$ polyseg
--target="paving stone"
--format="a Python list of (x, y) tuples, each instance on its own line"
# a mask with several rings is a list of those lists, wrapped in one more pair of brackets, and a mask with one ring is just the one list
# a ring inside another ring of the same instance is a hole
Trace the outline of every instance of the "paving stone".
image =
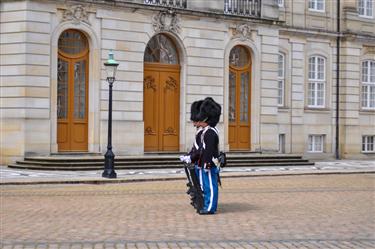
[(0, 212), (2, 244), (1, 249), (82, 249), (171, 248), (300, 248), (314, 249), (319, 248), (351, 248), (360, 249), (375, 248), (373, 204), (375, 174), (356, 174), (352, 175), (316, 175), (294, 176), (225, 178), (219, 196), (219, 210), (214, 216), (199, 216), (189, 204), (189, 199), (185, 192), (185, 181), (161, 181), (98, 185), (36, 185), (2, 186), (0, 190), (1, 202)]

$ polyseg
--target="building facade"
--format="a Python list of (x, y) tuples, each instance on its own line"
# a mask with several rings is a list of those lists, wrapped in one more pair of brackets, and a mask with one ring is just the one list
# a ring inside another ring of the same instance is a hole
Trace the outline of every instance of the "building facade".
[(297, 154), (316, 159), (347, 158), (375, 159), (375, 2), (371, 0), (313, 0), (300, 1), (284, 0), (215, 0), (209, 1), (187, 0), (84, 0), (80, 1), (46, 0), (4, 0), (0, 2), (1, 130), (1, 163), (7, 163), (26, 156), (65, 153), (105, 153), (107, 140), (108, 86), (104, 64), (111, 49), (119, 65), (113, 90), (113, 146), (116, 155), (141, 155), (148, 152), (186, 152), (192, 145), (195, 131), (190, 120), (190, 106), (193, 101), (210, 96), (222, 105), (222, 116), (219, 125), (221, 150)]

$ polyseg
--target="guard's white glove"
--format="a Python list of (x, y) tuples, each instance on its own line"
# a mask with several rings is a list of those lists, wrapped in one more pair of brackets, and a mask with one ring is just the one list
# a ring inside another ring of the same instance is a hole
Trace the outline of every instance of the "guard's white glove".
[(187, 163), (191, 163), (191, 159), (189, 155), (184, 155), (186, 156), (183, 155), (179, 157), (181, 161)]
[(190, 156), (185, 156), (185, 157), (184, 161), (189, 164), (190, 162), (191, 164), (191, 160)]

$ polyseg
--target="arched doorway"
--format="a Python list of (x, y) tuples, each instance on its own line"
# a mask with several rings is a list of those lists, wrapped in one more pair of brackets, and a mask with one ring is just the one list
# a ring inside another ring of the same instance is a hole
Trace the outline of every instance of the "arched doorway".
[(68, 29), (61, 34), (59, 38), (58, 45), (57, 95), (57, 143), (59, 152), (70, 151), (88, 151), (88, 87), (88, 61), (89, 49), (88, 42), (84, 34), (78, 30)]
[(180, 87), (180, 68), (178, 55), (176, 47), (170, 38), (163, 34), (158, 34), (151, 39), (147, 46), (144, 57), (144, 148), (145, 152), (156, 151), (179, 151), (179, 109)]
[(244, 47), (239, 45), (234, 47), (230, 52), (229, 63), (230, 63), (229, 70), (229, 143), (230, 150), (250, 150), (251, 122), (250, 118), (251, 88), (251, 57), (248, 50)]

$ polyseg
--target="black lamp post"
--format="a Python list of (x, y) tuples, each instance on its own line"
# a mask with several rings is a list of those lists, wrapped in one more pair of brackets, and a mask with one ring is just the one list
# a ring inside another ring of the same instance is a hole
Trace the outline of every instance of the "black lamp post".
[(109, 84), (109, 95), (108, 124), (108, 134), (107, 151), (105, 155), (105, 159), (104, 172), (102, 173), (102, 177), (110, 178), (114, 178), (118, 177), (114, 169), (114, 159), (115, 155), (112, 151), (112, 89), (115, 78), (116, 73), (119, 63), (114, 60), (114, 55), (112, 51), (110, 51), (108, 61), (104, 63), (107, 75), (107, 80)]

